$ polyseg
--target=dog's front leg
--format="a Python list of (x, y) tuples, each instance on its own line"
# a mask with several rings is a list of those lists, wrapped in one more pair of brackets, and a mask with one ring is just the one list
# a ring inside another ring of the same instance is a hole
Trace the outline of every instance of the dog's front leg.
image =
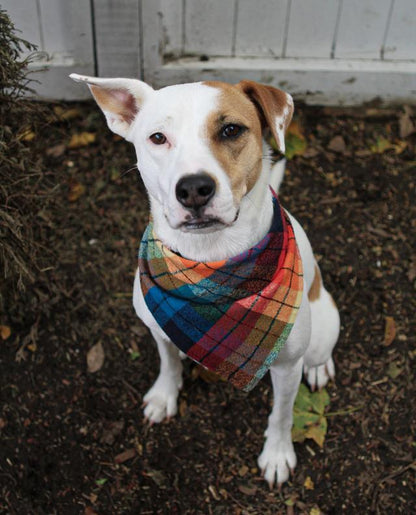
[(259, 456), (258, 463), (263, 472), (264, 477), (269, 484), (271, 489), (276, 482), (279, 486), (289, 478), (289, 473), (296, 467), (296, 457), (293, 446), (291, 435), (291, 431), (293, 420), (293, 406), (297, 393), (302, 374), (303, 358), (301, 358), (291, 363), (275, 363), (270, 370), (273, 387), (274, 401), (272, 412), (269, 417), (267, 429), (265, 433), (266, 439), (261, 455)]
[(152, 334), (157, 344), (160, 358), (160, 370), (159, 375), (153, 386), (144, 397), (144, 403), (145, 407), (144, 412), (145, 418), (151, 423), (158, 423), (177, 414), (177, 400), (179, 392), (182, 386), (182, 372), (183, 368), (179, 354), (179, 350), (159, 331), (155, 329), (151, 329)]

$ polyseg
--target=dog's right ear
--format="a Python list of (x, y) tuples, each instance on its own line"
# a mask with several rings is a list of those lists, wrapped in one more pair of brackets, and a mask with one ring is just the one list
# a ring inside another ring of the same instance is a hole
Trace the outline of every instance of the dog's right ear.
[(89, 87), (94, 98), (106, 117), (107, 123), (110, 129), (115, 133), (127, 139), (130, 131), (131, 125), (137, 114), (140, 110), (147, 97), (155, 91), (152, 88), (143, 82), (135, 79), (111, 78), (100, 78), (84, 76), (72, 73), (69, 77), (78, 82), (85, 82)]

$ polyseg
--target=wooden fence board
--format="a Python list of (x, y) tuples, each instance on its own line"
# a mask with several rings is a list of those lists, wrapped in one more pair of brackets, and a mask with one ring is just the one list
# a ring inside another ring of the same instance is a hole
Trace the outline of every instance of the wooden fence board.
[(289, 25), (287, 29), (287, 40), (285, 57), (300, 57), (323, 58), (330, 58), (333, 45), (339, 6), (339, 0), (291, 0), (290, 5)]
[(387, 25), (390, 8), (391, 4), (391, 0), (343, 0), (341, 8), (338, 31), (335, 46), (335, 58), (358, 58), (379, 59), (381, 55), (384, 35)]
[(283, 52), (285, 33), (286, 18), (288, 5), (288, 0), (277, 0), (273, 2), (269, 0), (239, 0), (235, 47), (235, 55), (240, 56), (262, 57), (267, 56), (281, 57)]

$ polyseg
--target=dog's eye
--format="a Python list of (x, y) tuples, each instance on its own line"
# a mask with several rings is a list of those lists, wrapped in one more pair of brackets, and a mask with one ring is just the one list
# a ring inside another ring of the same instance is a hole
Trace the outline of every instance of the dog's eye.
[(162, 133), (158, 132), (153, 134), (149, 138), (151, 142), (156, 145), (162, 145), (166, 143), (167, 139), (165, 135)]
[(235, 124), (228, 124), (221, 128), (221, 130), (220, 135), (222, 139), (235, 139), (239, 137), (244, 131), (245, 127)]

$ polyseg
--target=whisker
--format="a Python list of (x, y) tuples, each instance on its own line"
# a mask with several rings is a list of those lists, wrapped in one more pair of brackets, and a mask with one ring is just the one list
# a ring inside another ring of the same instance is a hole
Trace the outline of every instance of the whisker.
[(129, 169), (120, 174), (120, 178), (124, 177), (125, 175), (134, 170), (138, 170), (138, 169), (137, 165), (135, 165), (133, 166)]

